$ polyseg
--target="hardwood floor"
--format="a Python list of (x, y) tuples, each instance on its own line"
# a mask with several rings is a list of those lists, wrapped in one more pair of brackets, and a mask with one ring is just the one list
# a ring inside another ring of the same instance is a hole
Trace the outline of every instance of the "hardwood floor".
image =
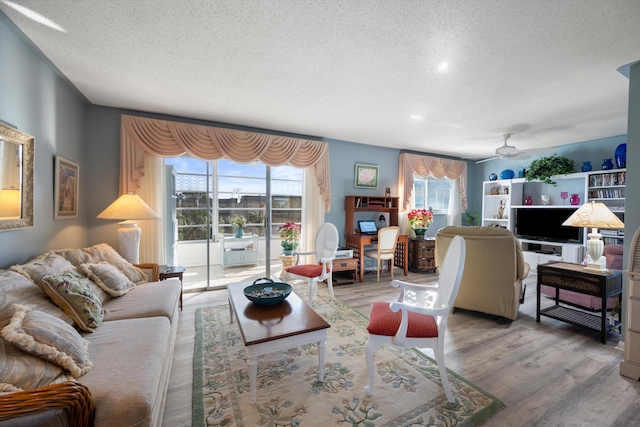
[[(526, 279), (527, 288), (525, 302), (520, 307), (518, 318), (510, 323), (498, 324), (494, 318), (476, 313), (458, 311), (450, 317), (445, 353), (447, 367), (503, 401), (507, 407), (483, 425), (490, 426), (631, 426), (640, 424), (640, 383), (619, 375), (619, 364), (622, 359), (622, 352), (616, 349), (619, 339), (610, 333), (606, 344), (600, 344), (599, 333), (551, 319), (542, 318), (541, 323), (536, 323), (535, 274)], [(184, 295), (184, 308), (179, 321), (179, 328), (163, 423), (167, 427), (191, 426), (192, 363), (195, 327), (195, 309), (223, 302), (227, 299), (226, 289), (201, 293), (188, 293)], [(390, 301), (396, 298), (396, 289), (391, 287), (389, 273), (385, 272), (377, 284), (374, 273), (365, 275), (365, 282), (334, 287), (336, 297), (367, 316), (373, 301)], [(412, 273), (405, 277), (396, 269), (396, 278), (417, 283), (424, 283), (437, 280), (437, 275)], [(306, 286), (304, 282), (291, 282), (295, 289)], [(431, 350), (425, 350), (426, 354), (433, 357)], [(543, 300), (543, 304), (551, 304), (550, 300)]]

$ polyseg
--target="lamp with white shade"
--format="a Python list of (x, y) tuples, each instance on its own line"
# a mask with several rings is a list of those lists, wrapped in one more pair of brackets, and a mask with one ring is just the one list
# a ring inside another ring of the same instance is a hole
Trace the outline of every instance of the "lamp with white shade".
[(598, 233), (598, 228), (616, 229), (623, 228), (624, 224), (605, 204), (597, 202), (589, 202), (584, 204), (571, 215), (562, 225), (566, 226), (581, 227), (591, 227), (592, 231), (588, 234), (587, 251), (590, 256), (592, 261), (588, 263), (585, 269), (590, 270), (601, 271), (606, 270), (606, 266), (602, 259), (604, 251), (604, 244), (601, 239), (602, 235)]
[(0, 219), (16, 219), (21, 217), (21, 193), (19, 189), (12, 187), (7, 188), (0, 189)]
[(138, 195), (131, 193), (122, 195), (102, 212), (96, 217), (101, 219), (122, 220), (119, 224), (120, 226), (117, 231), (120, 250), (120, 254), (128, 261), (133, 264), (139, 263), (139, 247), (142, 231), (138, 226), (137, 220), (160, 219), (159, 215), (154, 212)]

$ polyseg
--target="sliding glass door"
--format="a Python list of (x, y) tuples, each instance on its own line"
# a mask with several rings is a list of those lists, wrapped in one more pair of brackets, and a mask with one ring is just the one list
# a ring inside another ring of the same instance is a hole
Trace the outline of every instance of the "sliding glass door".
[[(178, 158), (166, 159), (166, 163), (174, 168), (175, 182), (175, 194), (170, 195), (176, 202), (175, 217), (177, 225), (176, 263), (186, 266), (185, 283), (187, 290), (206, 290), (225, 286), (231, 275), (241, 281), (244, 274), (249, 276), (258, 274), (262, 277), (271, 277), (271, 259), (277, 260), (280, 253), (277, 227), (291, 221), (300, 224), (302, 215), (303, 170), (289, 166), (269, 167), (260, 163), (240, 164), (226, 160), (211, 162), (182, 156)], [(259, 268), (249, 265), (240, 268), (222, 269), (221, 262), (223, 249), (220, 242), (223, 235), (227, 241), (235, 236), (237, 223), (243, 223), (243, 235), (256, 235), (259, 239)]]

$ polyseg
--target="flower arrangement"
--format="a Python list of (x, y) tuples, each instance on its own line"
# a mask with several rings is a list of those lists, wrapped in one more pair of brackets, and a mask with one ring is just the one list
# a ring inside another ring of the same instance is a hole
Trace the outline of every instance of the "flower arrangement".
[(230, 219), (230, 222), (236, 229), (244, 227), (247, 224), (246, 219), (244, 216), (236, 215)]
[(300, 233), (300, 226), (293, 222), (288, 222), (283, 225), (277, 228), (277, 230), (281, 239), (281, 243), (293, 246), (297, 246), (299, 241)]
[(433, 215), (430, 210), (422, 209), (412, 209), (407, 215), (410, 224), (413, 229), (427, 229), (433, 220)]

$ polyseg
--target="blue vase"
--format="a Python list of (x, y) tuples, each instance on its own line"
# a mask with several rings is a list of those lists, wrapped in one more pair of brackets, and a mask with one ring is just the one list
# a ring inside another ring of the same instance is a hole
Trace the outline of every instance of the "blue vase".
[(618, 146), (615, 151), (614, 157), (616, 162), (617, 168), (625, 168), (626, 166), (626, 149), (627, 144), (623, 143)]
[(515, 174), (513, 170), (509, 169), (505, 169), (507, 170), (503, 170), (500, 174), (500, 178), (503, 179), (510, 179), (514, 178)]
[(588, 172), (592, 170), (592, 166), (590, 161), (585, 161), (584, 163), (583, 161), (582, 169), (581, 167), (582, 172)]
[(608, 158), (610, 159), (604, 159), (604, 161), (602, 165), (602, 170), (608, 170), (613, 169), (613, 166), (612, 159)]

